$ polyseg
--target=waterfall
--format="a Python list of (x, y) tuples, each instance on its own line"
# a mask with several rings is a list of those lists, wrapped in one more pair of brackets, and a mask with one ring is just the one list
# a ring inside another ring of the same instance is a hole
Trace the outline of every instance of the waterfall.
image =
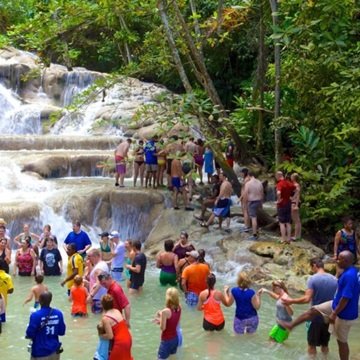
[(67, 73), (66, 75), (66, 79), (61, 101), (62, 106), (66, 107), (70, 105), (74, 99), (74, 97), (88, 87), (94, 82), (95, 78), (94, 74), (82, 68), (74, 68), (74, 70)]

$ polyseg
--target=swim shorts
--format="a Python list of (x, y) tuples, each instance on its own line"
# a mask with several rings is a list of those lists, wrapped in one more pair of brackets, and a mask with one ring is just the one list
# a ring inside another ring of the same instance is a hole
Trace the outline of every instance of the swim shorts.
[(279, 222), (284, 224), (289, 223), (291, 223), (291, 202), (283, 207), (278, 207), (277, 210)]
[(164, 286), (168, 285), (175, 286), (177, 285), (177, 280), (176, 282), (177, 277), (176, 273), (164, 272), (166, 271), (161, 270), (159, 280), (160, 280), (160, 284)]
[(168, 340), (162, 340), (158, 351), (158, 358), (159, 360), (168, 359), (171, 355), (176, 354), (179, 341), (178, 336), (176, 336), (172, 339)]
[(145, 168), (146, 170), (146, 172), (157, 172), (158, 168), (158, 165), (156, 164), (146, 164)]
[(185, 301), (187, 305), (192, 306), (196, 306), (198, 303), (199, 298), (197, 294), (192, 292), (187, 292), (185, 295)]
[(172, 176), (171, 181), (173, 188), (175, 188), (179, 191), (181, 187), (181, 179), (178, 177), (173, 177)]
[(310, 322), (310, 325), (308, 329), (307, 336), (308, 345), (311, 346), (322, 346), (327, 347), (330, 339), (329, 326), (330, 325), (323, 322)]
[(277, 324), (277, 325), (274, 326), (269, 333), (269, 337), (278, 343), (282, 343), (287, 339), (289, 335), (289, 331), (286, 329)]
[(261, 207), (262, 203), (261, 199), (256, 201), (249, 201), (248, 204), (248, 212), (250, 217), (252, 218), (256, 218), (257, 216), (257, 212), (260, 207)]
[(259, 319), (257, 315), (246, 319), (238, 319), (235, 315), (234, 319), (233, 328), (235, 333), (238, 334), (251, 334), (256, 332), (259, 323)]
[(203, 320), (203, 329), (207, 331), (220, 331), (224, 328), (225, 324), (225, 321), (222, 323), (218, 325), (215, 325), (211, 323), (204, 319)]
[(111, 271), (111, 275), (114, 280), (118, 282), (122, 281), (123, 280), (122, 276), (123, 270), (122, 266), (121, 268), (113, 268)]
[(124, 163), (119, 163), (121, 164), (117, 164), (116, 167), (116, 172), (119, 174), (126, 174), (126, 164)]

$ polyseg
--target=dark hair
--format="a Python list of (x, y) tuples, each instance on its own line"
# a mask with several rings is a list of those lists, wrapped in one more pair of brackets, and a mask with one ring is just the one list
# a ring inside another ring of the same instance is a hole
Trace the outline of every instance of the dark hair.
[(203, 146), (204, 143), (202, 139), (198, 138), (200, 139), (197, 139), (197, 145), (202, 146)]
[(25, 236), (24, 240), (29, 246), (31, 243), (31, 239), (32, 241), (31, 236)]
[(174, 246), (174, 241), (172, 240), (166, 240), (164, 243), (164, 247), (165, 251), (170, 252), (173, 250)]
[(198, 251), (199, 255), (198, 260), (199, 263), (205, 263), (205, 250), (203, 249), (199, 249)]
[(244, 175), (248, 175), (249, 171), (247, 168), (243, 168), (241, 171)]
[(353, 221), (352, 217), (350, 216), (346, 216), (342, 218), (342, 222), (344, 225), (348, 223), (346, 222)]
[(101, 300), (101, 304), (104, 310), (106, 311), (114, 308), (114, 301), (112, 296), (108, 294), (106, 294), (102, 296)]
[(79, 220), (77, 220), (73, 222), (73, 225), (75, 225), (79, 227), (81, 226), (81, 224)]
[(180, 235), (184, 235), (186, 238), (187, 240), (189, 236), (187, 232), (186, 231), (182, 231), (181, 230)]
[(41, 284), (43, 282), (44, 278), (44, 276), (42, 275), (36, 275), (35, 278), (35, 280), (37, 284)]
[(51, 230), (51, 226), (48, 224), (44, 225), (44, 228), (47, 228), (50, 232)]
[(213, 290), (216, 283), (216, 277), (214, 273), (210, 273), (207, 278), (208, 294), (207, 299), (208, 299), (210, 295), (210, 291)]
[(214, 174), (213, 173), (212, 178), (215, 178), (219, 180), (219, 178), (218, 174)]
[(104, 272), (98, 275), (98, 279), (99, 281), (106, 280), (107, 280), (111, 278), (111, 274), (106, 272)]
[(67, 245), (67, 248), (70, 249), (74, 250), (76, 253), (76, 250), (77, 248), (75, 243), (71, 243)]
[(39, 302), (42, 307), (44, 306), (49, 307), (52, 300), (52, 294), (49, 290), (49, 292), (45, 292), (40, 295), (39, 298)]
[(314, 266), (314, 265), (318, 268), (324, 268), (324, 264), (322, 260), (320, 258), (316, 257), (310, 260), (310, 266)]
[(140, 240), (135, 240), (133, 243), (133, 247), (138, 250), (141, 250), (142, 244)]

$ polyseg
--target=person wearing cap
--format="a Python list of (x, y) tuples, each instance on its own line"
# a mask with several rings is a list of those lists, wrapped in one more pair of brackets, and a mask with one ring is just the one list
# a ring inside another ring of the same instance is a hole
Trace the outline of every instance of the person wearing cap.
[(67, 250), (67, 245), (73, 243), (75, 243), (76, 247), (76, 252), (82, 256), (84, 258), (86, 255), (86, 251), (92, 246), (91, 241), (87, 233), (82, 230), (81, 229), (81, 224), (79, 221), (75, 221), (72, 226), (74, 230), (69, 233), (64, 241), (64, 248), (66, 252)]
[(110, 237), (112, 244), (112, 250), (111, 273), (112, 277), (115, 281), (120, 282), (122, 279), (122, 275), (124, 268), (125, 253), (126, 251), (125, 246), (125, 242), (121, 241), (119, 233), (116, 231), (112, 231), (110, 235)]
[(88, 253), (88, 258), (91, 264), (91, 270), (89, 276), (90, 283), (89, 286), (89, 298), (88, 300), (91, 305), (91, 309), (92, 313), (97, 314), (102, 312), (101, 297), (107, 293), (107, 289), (101, 285), (98, 279), (98, 276), (103, 273), (108, 271), (108, 264), (104, 261), (103, 261), (101, 257), (101, 253), (99, 249), (91, 249)]
[(99, 234), (100, 238), (99, 245), (100, 245), (101, 257), (102, 260), (107, 262), (109, 264), (112, 258), (112, 249), (113, 245), (111, 241), (109, 240), (109, 236), (110, 236), (108, 232), (101, 232), (103, 233)]
[(129, 328), (130, 325), (131, 306), (128, 299), (125, 294), (120, 284), (119, 284), (114, 280), (109, 272), (104, 272), (97, 276), (100, 283), (100, 285), (107, 289), (107, 293), (113, 297), (114, 304), (114, 308), (119, 310), (123, 315)]
[(199, 254), (197, 250), (193, 250), (186, 253), (190, 265), (185, 268), (182, 274), (181, 281), (182, 288), (185, 294), (186, 303), (190, 306), (196, 306), (198, 302), (200, 293), (207, 288), (207, 278), (210, 273), (209, 267), (205, 264), (199, 262)]

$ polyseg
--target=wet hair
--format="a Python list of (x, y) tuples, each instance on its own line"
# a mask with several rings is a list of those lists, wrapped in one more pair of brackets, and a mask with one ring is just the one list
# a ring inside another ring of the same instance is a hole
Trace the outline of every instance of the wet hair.
[(73, 225), (75, 225), (79, 227), (81, 227), (81, 224), (79, 220), (77, 220), (73, 222)]
[(318, 268), (324, 268), (324, 264), (322, 260), (320, 258), (316, 257), (310, 260), (310, 266), (314, 266), (314, 265)]
[(81, 286), (83, 282), (83, 280), (82, 276), (78, 275), (77, 274), (74, 278), (74, 284), (77, 286)]
[(27, 245), (30, 245), (31, 243), (31, 239), (32, 241), (31, 236), (25, 236), (24, 240), (26, 244), (27, 242)]
[(47, 225), (44, 225), (44, 230), (45, 228), (49, 231), (51, 231), (51, 226), (49, 224), (45, 224)]
[(39, 297), (39, 302), (41, 306), (49, 307), (52, 300), (52, 293), (50, 291), (42, 293)]
[(238, 275), (237, 282), (238, 287), (242, 288), (240, 289), (245, 289), (250, 287), (251, 283), (251, 280), (249, 278), (248, 273), (244, 272), (240, 272)]
[(205, 256), (206, 254), (204, 249), (199, 249), (198, 251), (199, 255), (198, 260), (199, 263), (205, 263)]
[(42, 275), (36, 275), (35, 277), (35, 281), (38, 285), (39, 284), (43, 283), (44, 279), (44, 276)]
[(101, 300), (101, 304), (104, 310), (106, 311), (114, 308), (114, 301), (112, 296), (108, 294), (106, 294), (102, 296)]
[(178, 309), (180, 305), (179, 295), (179, 291), (175, 287), (171, 287), (167, 289), (165, 296), (165, 301), (166, 307), (170, 308), (171, 309)]
[(142, 244), (140, 240), (135, 240), (132, 245), (136, 250), (141, 250)]
[(199, 138), (198, 140), (197, 138), (197, 145), (201, 146), (205, 145), (204, 144), (203, 140)]
[(187, 240), (189, 236), (187, 232), (185, 231), (181, 231), (180, 234), (180, 236), (183, 235), (186, 237)]
[(207, 300), (210, 296), (211, 289), (212, 290), (213, 290), (216, 283), (216, 277), (214, 273), (210, 273), (207, 278), (208, 293)]
[(166, 252), (171, 252), (173, 250), (174, 246), (174, 241), (172, 240), (166, 240), (164, 243), (164, 248)]
[(284, 292), (288, 294), (288, 290), (284, 282), (285, 281), (280, 280), (276, 280), (272, 282), (272, 286), (275, 287), (280, 287)]

